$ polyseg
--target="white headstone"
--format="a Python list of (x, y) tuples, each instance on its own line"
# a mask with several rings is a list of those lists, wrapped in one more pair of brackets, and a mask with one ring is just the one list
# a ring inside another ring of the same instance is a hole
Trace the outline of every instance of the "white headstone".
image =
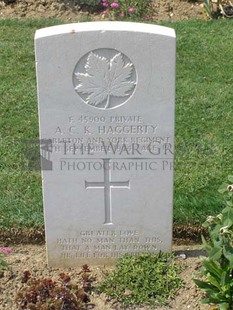
[(41, 149), (44, 207), (48, 263), (52, 266), (76, 266), (84, 263), (101, 264), (111, 263), (115, 259), (127, 253), (134, 255), (144, 252), (170, 251), (172, 238), (173, 179), (174, 127), (175, 67), (175, 34), (173, 29), (154, 25), (122, 22), (95, 22), (63, 25), (37, 30), (35, 38), (40, 127), (40, 137), (43, 145)]

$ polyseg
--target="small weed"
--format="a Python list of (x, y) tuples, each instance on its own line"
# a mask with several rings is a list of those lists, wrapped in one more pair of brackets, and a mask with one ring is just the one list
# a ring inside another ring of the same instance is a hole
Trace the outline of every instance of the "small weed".
[(4, 270), (8, 270), (9, 268), (9, 266), (7, 262), (5, 261), (4, 256), (8, 254), (11, 254), (13, 252), (11, 248), (7, 247), (0, 247), (0, 274), (3, 273)]
[(127, 306), (131, 304), (164, 305), (168, 304), (167, 299), (172, 297), (177, 289), (182, 285), (182, 281), (178, 276), (178, 267), (175, 263), (173, 255), (165, 253), (160, 253), (158, 254), (142, 254), (136, 257), (133, 257), (129, 255), (124, 256), (117, 262), (116, 269), (113, 273), (109, 274), (105, 281), (97, 287), (97, 292), (102, 292), (122, 303)]

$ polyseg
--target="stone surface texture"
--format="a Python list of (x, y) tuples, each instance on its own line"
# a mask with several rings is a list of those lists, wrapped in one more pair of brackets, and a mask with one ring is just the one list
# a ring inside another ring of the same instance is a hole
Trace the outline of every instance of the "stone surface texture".
[(107, 264), (126, 253), (134, 255), (144, 252), (170, 251), (172, 238), (173, 163), (174, 145), (175, 54), (175, 34), (173, 29), (154, 25), (118, 22), (95, 22), (63, 25), (37, 30), (35, 37), (36, 60), (39, 107), (43, 187), (48, 263), (52, 266), (74, 266), (84, 263)]

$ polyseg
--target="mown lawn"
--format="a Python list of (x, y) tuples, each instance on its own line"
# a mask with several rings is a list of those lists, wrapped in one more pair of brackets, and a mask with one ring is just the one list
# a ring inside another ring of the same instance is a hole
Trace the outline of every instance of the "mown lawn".
[[(233, 174), (233, 110), (232, 106), (233, 100), (233, 25), (231, 21), (224, 20), (220, 21), (185, 21), (173, 23), (164, 23), (164, 25), (175, 28), (177, 35), (177, 77), (176, 108), (176, 136), (174, 214), (174, 223), (201, 223), (207, 215), (214, 214), (221, 209), (222, 200), (217, 191), (218, 187), (226, 178), (227, 174)], [(26, 171), (23, 166), (25, 161), (23, 140), (38, 139), (38, 125), (35, 70), (34, 59), (34, 34), (36, 29), (62, 23), (60, 21), (50, 20), (19, 21), (15, 20), (0, 20), (0, 136), (1, 145), (0, 150), (0, 228), (25, 227), (41, 227), (43, 223), (41, 177), (39, 171)]]

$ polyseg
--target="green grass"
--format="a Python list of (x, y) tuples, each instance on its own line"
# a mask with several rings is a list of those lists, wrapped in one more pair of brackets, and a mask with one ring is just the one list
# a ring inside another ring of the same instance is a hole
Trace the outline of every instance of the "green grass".
[(233, 148), (233, 141), (231, 137), (233, 132), (233, 112), (232, 108), (233, 94), (233, 77), (232, 72), (233, 60), (231, 53), (233, 46), (232, 36), (233, 24), (227, 21), (212, 21), (208, 22), (198, 21), (191, 21), (187, 22), (181, 22), (174, 25), (177, 33), (177, 79), (176, 112), (176, 156), (175, 167), (176, 171), (175, 182), (175, 221), (183, 221), (200, 222), (209, 214), (215, 214), (222, 205), (222, 198), (217, 194), (217, 190), (228, 174), (232, 174), (233, 164), (232, 152)]
[(119, 258), (116, 264), (116, 270), (108, 275), (104, 281), (104, 282), (97, 286), (97, 291), (102, 292), (127, 306), (134, 304), (141, 305), (151, 305), (155, 306), (168, 305), (168, 298), (173, 298), (177, 289), (181, 287), (183, 283), (178, 274), (181, 270), (175, 262), (174, 256), (170, 253), (148, 254), (145, 253), (133, 258), (130, 254)]
[[(176, 108), (176, 147), (175, 170), (174, 217), (175, 223), (198, 223), (203, 222), (206, 216), (218, 212), (222, 204), (221, 198), (217, 192), (218, 187), (226, 178), (227, 174), (232, 174), (233, 160), (232, 152), (233, 148), (233, 111), (232, 107), (233, 97), (233, 59), (232, 55), (233, 45), (233, 25), (231, 21), (189, 21), (164, 24), (176, 29), (177, 37), (177, 77)], [(55, 20), (39, 20), (31, 21), (9, 20), (0, 20), (0, 129), (0, 158), (0, 228), (23, 227), (39, 227), (43, 225), (41, 181), (40, 173), (22, 170), (23, 150), (22, 140), (38, 138), (38, 126), (34, 52), (33, 42), (35, 30), (41, 28), (62, 23)]]

